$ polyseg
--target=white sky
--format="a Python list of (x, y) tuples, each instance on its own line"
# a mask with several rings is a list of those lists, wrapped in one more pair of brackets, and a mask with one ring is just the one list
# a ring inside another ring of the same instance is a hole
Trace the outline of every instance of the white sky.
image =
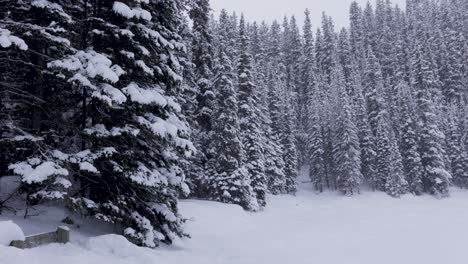
[[(314, 29), (320, 25), (322, 11), (324, 11), (334, 19), (336, 26), (340, 28), (344, 26), (348, 27), (349, 15), (348, 17), (350, 3), (354, 0), (211, 0), (211, 6), (217, 15), (221, 9), (225, 8), (230, 13), (235, 10), (238, 14), (243, 13), (248, 21), (260, 21), (264, 20), (270, 22), (276, 19), (282, 22), (284, 15), (295, 16), (301, 26), (304, 18), (304, 11), (307, 7), (311, 11), (311, 15)], [(392, 0), (393, 4), (397, 4), (402, 8), (404, 8), (406, 0)], [(368, 0), (356, 0), (364, 7)], [(374, 5), (374, 0), (369, 1)]]

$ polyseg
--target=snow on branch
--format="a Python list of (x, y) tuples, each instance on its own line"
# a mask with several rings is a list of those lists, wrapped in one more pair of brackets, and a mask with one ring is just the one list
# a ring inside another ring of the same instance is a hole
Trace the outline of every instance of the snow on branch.
[(9, 166), (9, 169), (13, 170), (14, 173), (22, 176), (22, 181), (28, 184), (36, 183), (40, 183), (46, 180), (50, 179), (51, 176), (68, 176), (69, 172), (65, 169), (55, 163), (51, 161), (46, 161), (44, 162), (37, 158), (32, 158), (25, 162), (16, 163)]
[(129, 96), (130, 100), (142, 104), (155, 104), (160, 106), (165, 107), (168, 103), (167, 99), (162, 95), (162, 91), (158, 88), (154, 87), (150, 89), (146, 89), (139, 87), (135, 82), (131, 82), (126, 88), (122, 89), (125, 94)]
[(127, 5), (124, 3), (117, 1), (115, 1), (113, 7), (113, 11), (118, 14), (129, 19), (134, 18), (141, 19), (149, 21), (151, 21), (152, 18), (151, 13), (139, 7), (131, 8)]
[(30, 4), (33, 6), (38, 7), (36, 8), (48, 9), (53, 12), (63, 17), (69, 22), (73, 22), (73, 20), (71, 16), (69, 15), (63, 10), (62, 6), (56, 3), (52, 3), (46, 0), (35, 0)]
[(21, 50), (28, 50), (28, 46), (23, 39), (20, 38), (13, 35), (12, 36), (10, 31), (6, 29), (0, 28), (0, 47), (4, 48), (8, 48), (12, 46), (12, 45), (16, 46)]
[[(62, 60), (58, 60), (48, 63), (48, 68), (60, 68), (69, 71), (77, 71), (82, 77), (86, 78), (94, 78), (98, 76), (107, 81), (114, 83), (118, 82), (121, 75), (125, 73), (121, 67), (117, 65), (112, 65), (112, 61), (102, 54), (96, 52), (92, 50), (87, 51), (79, 51), (75, 54), (68, 57)], [(80, 77), (79, 78), (75, 76), (75, 80), (83, 83), (83, 85), (90, 85)]]

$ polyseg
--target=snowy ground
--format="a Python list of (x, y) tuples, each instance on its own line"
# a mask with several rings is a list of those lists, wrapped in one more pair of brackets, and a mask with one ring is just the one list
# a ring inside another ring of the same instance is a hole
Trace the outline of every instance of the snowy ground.
[[(360, 196), (351, 198), (343, 197), (330, 193), (317, 195), (305, 187), (295, 196), (270, 197), (269, 206), (263, 213), (248, 213), (235, 206), (203, 201), (188, 200), (181, 203), (181, 212), (191, 219), (186, 226), (193, 238), (177, 241), (175, 245), (154, 250), (135, 247), (119, 236), (111, 235), (88, 238), (100, 234), (90, 229), (73, 229), (73, 242), (66, 245), (51, 245), (30, 250), (20, 250), (0, 246), (0, 264), (6, 264), (84, 264), (122, 264), (126, 263), (149, 264), (257, 264), (261, 263), (276, 264), (290, 263), (299, 264), (354, 264), (435, 263), (467, 264), (466, 249), (468, 242), (468, 191), (452, 190), (452, 198), (438, 200), (429, 196), (419, 197), (406, 196), (400, 199), (393, 199), (384, 194), (367, 192)], [(24, 228), (26, 234), (33, 233), (45, 228), (59, 225), (58, 221), (43, 219), (32, 224), (17, 217), (12, 219)], [(0, 215), (0, 221), (13, 218)], [(56, 211), (54, 215), (61, 217), (61, 211)]]

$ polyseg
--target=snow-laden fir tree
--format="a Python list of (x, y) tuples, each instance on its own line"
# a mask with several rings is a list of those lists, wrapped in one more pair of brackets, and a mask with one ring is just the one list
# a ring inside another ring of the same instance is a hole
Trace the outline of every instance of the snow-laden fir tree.
[[(268, 51), (267, 44), (269, 42), (268, 35), (268, 26), (263, 22), (259, 27), (255, 22), (251, 27), (251, 47), (253, 58), (253, 77), (256, 81), (256, 88), (259, 100), (257, 105), (261, 122), (260, 130), (262, 131), (261, 136), (263, 148), (263, 153), (265, 160), (265, 175), (267, 179), (268, 190), (274, 194), (284, 193), (284, 188), (285, 182), (283, 152), (277, 127), (274, 128), (278, 132), (273, 132), (273, 127), (272, 114), (277, 122), (278, 114), (270, 113), (270, 95), (276, 97), (280, 96), (277, 92), (281, 74), (279, 71), (283, 67), (278, 67), (278, 60), (274, 57), (272, 58), (267, 56)], [(280, 101), (276, 98), (271, 98), (274, 104)], [(272, 108), (272, 112), (276, 111)]]
[(268, 94), (268, 102), (269, 128), (268, 132), (269, 142), (265, 147), (270, 149), (266, 151), (265, 160), (265, 172), (267, 176), (268, 188), (272, 194), (281, 194), (286, 192), (285, 188), (286, 184), (285, 163), (283, 158), (284, 152), (281, 142), (281, 136), (283, 132), (282, 119), (284, 107), (280, 91), (284, 89), (283, 85), (285, 85), (281, 77), (281, 71), (283, 67), (271, 64), (269, 67), (269, 72), (268, 77), (269, 81), (268, 85), (269, 89)]
[(194, 65), (194, 77), (196, 96), (195, 126), (194, 141), (198, 151), (192, 161), (192, 166), (188, 169), (190, 174), (189, 177), (193, 184), (194, 194), (201, 197), (206, 197), (208, 194), (208, 182), (206, 177), (207, 163), (215, 156), (208, 148), (210, 140), (210, 135), (212, 128), (212, 118), (214, 107), (215, 94), (212, 83), (213, 67), (213, 38), (210, 26), (210, 8), (208, 0), (197, 0), (191, 2), (189, 13), (190, 18), (193, 22), (192, 31), (192, 42), (191, 46), (192, 62)]
[(234, 72), (229, 58), (225, 51), (228, 39), (226, 34), (222, 37), (220, 50), (215, 69), (215, 76), (213, 84), (217, 92), (216, 105), (212, 121), (213, 127), (211, 135), (210, 150), (217, 154), (216, 159), (212, 159), (208, 164), (209, 168), (206, 173), (209, 175), (209, 197), (221, 202), (238, 204), (249, 210), (251, 203), (251, 197), (254, 197), (250, 184), (250, 180), (243, 167), (244, 157), (244, 151), (240, 136), (241, 136), (238, 115), (238, 104), (234, 85)]
[(338, 189), (346, 195), (360, 194), (360, 186), (363, 180), (361, 169), (360, 150), (359, 145), (358, 130), (355, 124), (353, 116), (354, 115), (348, 94), (347, 95), (345, 81), (341, 67), (335, 67), (332, 78), (331, 90), (336, 91), (339, 96), (337, 99), (340, 107), (339, 112), (338, 120), (336, 120), (336, 126), (335, 130), (333, 155), (336, 166), (337, 181)]
[(72, 116), (80, 130), (77, 136), (80, 143), (77, 152), (55, 152), (55, 157), (67, 163), (73, 169), (80, 188), (72, 193), (71, 208), (106, 222), (120, 225), (125, 236), (137, 244), (149, 247), (158, 246), (161, 242), (170, 243), (177, 236), (183, 236), (182, 219), (178, 212), (177, 199), (178, 192), (189, 193), (179, 161), (184, 155), (189, 156), (194, 150), (193, 145), (187, 138), (189, 131), (177, 100), (181, 79), (181, 68), (178, 58), (183, 46), (177, 30), (182, 20), (183, 4), (179, 1), (147, 2), (134, 1), (118, 2), (103, 1), (95, 4), (100, 8), (88, 9), (87, 2), (80, 2), (81, 15), (95, 23), (82, 25), (80, 37), (74, 53), (62, 59), (49, 62), (49, 68), (66, 77), (80, 97), (74, 106)]
[(353, 86), (351, 84), (353, 80), (353, 71), (355, 71), (355, 65), (353, 65), (353, 61), (349, 39), (347, 30), (344, 27), (339, 34), (337, 46), (337, 53), (340, 65), (343, 69), (344, 78), (348, 95), (353, 94), (352, 88)]
[(387, 181), (392, 175), (393, 164), (392, 149), (392, 144), (390, 136), (390, 126), (387, 119), (383, 118), (379, 119), (377, 124), (376, 139), (376, 176), (375, 185), (376, 189), (382, 191), (386, 191)]
[(423, 175), (423, 170), (421, 162), (421, 157), (419, 151), (419, 137), (417, 131), (417, 116), (415, 104), (410, 88), (403, 80), (398, 85), (397, 89), (398, 93), (398, 105), (399, 109), (401, 136), (400, 143), (401, 157), (402, 155), (403, 170), (409, 186), (408, 187), (410, 192), (416, 195), (420, 195), (423, 191), (422, 179)]
[(239, 115), (242, 141), (245, 148), (245, 164), (252, 187), (255, 193), (257, 203), (253, 203), (249, 206), (251, 210), (258, 210), (265, 206), (266, 202), (266, 192), (267, 188), (265, 172), (265, 163), (262, 144), (260, 126), (261, 128), (261, 122), (259, 110), (259, 95), (255, 85), (252, 79), (252, 57), (249, 51), (249, 38), (247, 34), (245, 21), (242, 15), (240, 22), (240, 55), (238, 65), (238, 91)]
[(365, 64), (365, 70), (363, 79), (364, 85), (364, 92), (366, 97), (367, 103), (367, 108), (369, 115), (369, 122), (371, 129), (376, 136), (377, 132), (377, 125), (383, 117), (385, 111), (384, 98), (383, 96), (384, 92), (384, 83), (381, 68), (378, 60), (370, 48), (367, 51), (367, 58)]
[(322, 16), (322, 27), (321, 34), (317, 34), (316, 47), (316, 59), (317, 63), (318, 71), (325, 76), (328, 83), (330, 83), (333, 69), (336, 62), (335, 58), (336, 48), (336, 35), (334, 31), (334, 23), (332, 18), (323, 13)]
[(327, 177), (325, 159), (324, 155), (325, 153), (324, 149), (323, 130), (322, 119), (321, 121), (320, 115), (322, 107), (317, 95), (315, 95), (313, 99), (310, 101), (311, 105), (310, 107), (311, 111), (309, 114), (310, 124), (308, 131), (308, 143), (307, 147), (309, 155), (309, 176), (311, 180), (313, 186), (315, 190), (319, 192), (323, 192), (326, 187), (326, 175)]
[(446, 138), (447, 154), (449, 159), (447, 168), (450, 168), (451, 173), (453, 177), (453, 184), (462, 188), (468, 188), (468, 160), (466, 148), (462, 141), (462, 135), (460, 125), (459, 116), (459, 112), (458, 107), (454, 105), (450, 105), (447, 114), (447, 121), (448, 125)]
[(369, 185), (375, 190), (376, 180), (376, 175), (375, 160), (376, 156), (375, 147), (375, 138), (370, 127), (367, 108), (366, 100), (364, 96), (361, 81), (356, 71), (353, 71), (352, 91), (354, 92), (354, 104), (356, 120), (356, 124), (358, 131), (358, 135), (360, 144), (361, 156), (361, 172), (364, 178), (364, 181)]
[(308, 131), (309, 131), (311, 108), (313, 92), (315, 85), (316, 66), (315, 61), (315, 51), (310, 13), (310, 12), (308, 9), (304, 12), (306, 17), (303, 28), (304, 40), (300, 62), (299, 83), (297, 90), (297, 133), (296, 131), (298, 154), (299, 154), (300, 164), (307, 163), (309, 155), (307, 147), (308, 143)]
[(284, 113), (282, 123), (283, 121), (283, 130), (281, 136), (281, 141), (283, 145), (283, 149), (284, 151), (283, 156), (285, 164), (285, 169), (286, 181), (285, 188), (286, 192), (291, 194), (295, 194), (297, 190), (298, 164), (298, 159), (295, 136), (294, 133), (294, 111), (291, 105), (292, 99), (285, 89), (282, 92), (284, 103), (285, 108), (283, 109)]
[(427, 57), (427, 52), (420, 46), (415, 52), (413, 56), (413, 72), (412, 85), (416, 91), (417, 95), (417, 105), (419, 113), (420, 139), (419, 146), (424, 173), (422, 182), (424, 191), (440, 197), (448, 196), (449, 192), (449, 185), (452, 177), (445, 167), (443, 150), (441, 144), (445, 137), (439, 128), (439, 123), (437, 119), (436, 110), (434, 103), (433, 92), (438, 88), (433, 86), (439, 83), (435, 80), (435, 76)]

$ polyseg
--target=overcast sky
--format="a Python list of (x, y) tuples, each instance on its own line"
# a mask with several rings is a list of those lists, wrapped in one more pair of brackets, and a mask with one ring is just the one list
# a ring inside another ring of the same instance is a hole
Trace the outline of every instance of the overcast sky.
[[(340, 27), (348, 26), (348, 16), (350, 3), (354, 0), (211, 0), (212, 9), (218, 14), (220, 10), (224, 8), (230, 12), (235, 11), (238, 13), (243, 13), (248, 21), (260, 21), (265, 20), (269, 22), (273, 21), (275, 18), (282, 22), (283, 15), (295, 15), (301, 25), (304, 18), (304, 11), (307, 7), (311, 10), (312, 20), (314, 24), (314, 28), (318, 26), (321, 20), (321, 14), (323, 10), (334, 19), (336, 25)], [(401, 7), (404, 7), (406, 0), (392, 0), (393, 3), (397, 4)], [(368, 0), (355, 0), (364, 6)], [(374, 0), (369, 1), (374, 5)]]

